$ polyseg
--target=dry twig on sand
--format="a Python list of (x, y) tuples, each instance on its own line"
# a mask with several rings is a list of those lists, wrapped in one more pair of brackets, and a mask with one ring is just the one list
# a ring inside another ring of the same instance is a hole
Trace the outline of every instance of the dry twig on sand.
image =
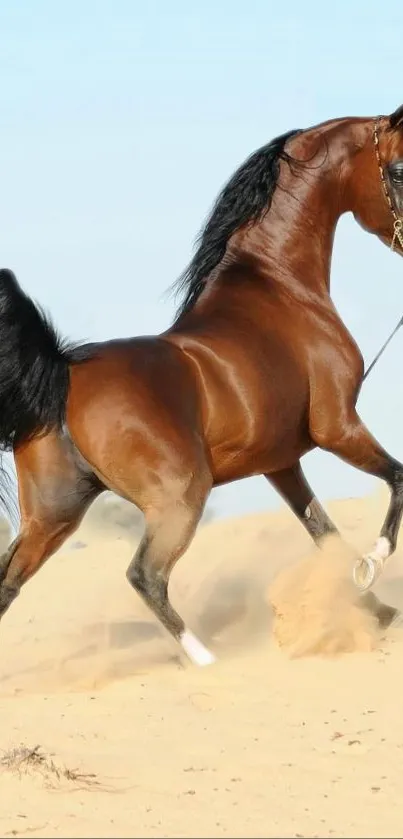
[(99, 787), (100, 785), (95, 774), (91, 773), (81, 773), (76, 770), (59, 765), (49, 756), (45, 755), (40, 746), (30, 747), (22, 745), (5, 751), (0, 759), (0, 770), (17, 773), (18, 775), (39, 773), (44, 779), (47, 786), (55, 786), (65, 780), (73, 783), (77, 785), (81, 788)]

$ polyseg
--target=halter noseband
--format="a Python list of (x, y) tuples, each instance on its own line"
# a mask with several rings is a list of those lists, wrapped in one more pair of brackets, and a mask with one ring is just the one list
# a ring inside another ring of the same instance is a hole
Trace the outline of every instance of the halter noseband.
[(391, 244), (391, 251), (395, 249), (396, 239), (403, 251), (403, 219), (398, 217), (392, 201), (386, 180), (384, 170), (381, 159), (379, 147), (379, 117), (376, 117), (374, 124), (373, 138), (375, 149), (375, 153), (385, 196), (393, 218), (393, 236)]

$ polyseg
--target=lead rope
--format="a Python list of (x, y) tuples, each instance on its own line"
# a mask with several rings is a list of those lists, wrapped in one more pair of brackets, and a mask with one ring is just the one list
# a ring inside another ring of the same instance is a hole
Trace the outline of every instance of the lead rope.
[(403, 325), (403, 315), (392, 332), (371, 363), (365, 372), (363, 377), (363, 381), (365, 380), (376, 364), (386, 348), (394, 336), (397, 332)]

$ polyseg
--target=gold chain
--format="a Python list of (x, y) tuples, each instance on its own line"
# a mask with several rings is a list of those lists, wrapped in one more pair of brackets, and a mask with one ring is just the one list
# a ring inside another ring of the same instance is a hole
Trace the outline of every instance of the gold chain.
[(396, 240), (398, 241), (400, 246), (403, 252), (403, 219), (396, 218), (394, 225), (394, 233), (391, 245), (392, 252), (395, 248), (395, 244)]
[(376, 157), (385, 196), (391, 212), (394, 221), (393, 228), (393, 236), (391, 244), (391, 250), (394, 251), (397, 240), (403, 252), (403, 220), (397, 216), (389, 191), (384, 172), (384, 168), (381, 160), (379, 146), (379, 117), (375, 119), (373, 137), (375, 148)]

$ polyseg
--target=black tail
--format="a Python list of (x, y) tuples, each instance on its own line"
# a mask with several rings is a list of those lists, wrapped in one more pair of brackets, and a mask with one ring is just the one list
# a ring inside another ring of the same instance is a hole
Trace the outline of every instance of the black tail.
[(52, 428), (61, 427), (64, 421), (69, 385), (69, 363), (73, 358), (74, 348), (61, 340), (50, 322), (39, 307), (22, 291), (13, 273), (3, 268), (0, 272), (0, 450), (11, 450), (20, 444)]

